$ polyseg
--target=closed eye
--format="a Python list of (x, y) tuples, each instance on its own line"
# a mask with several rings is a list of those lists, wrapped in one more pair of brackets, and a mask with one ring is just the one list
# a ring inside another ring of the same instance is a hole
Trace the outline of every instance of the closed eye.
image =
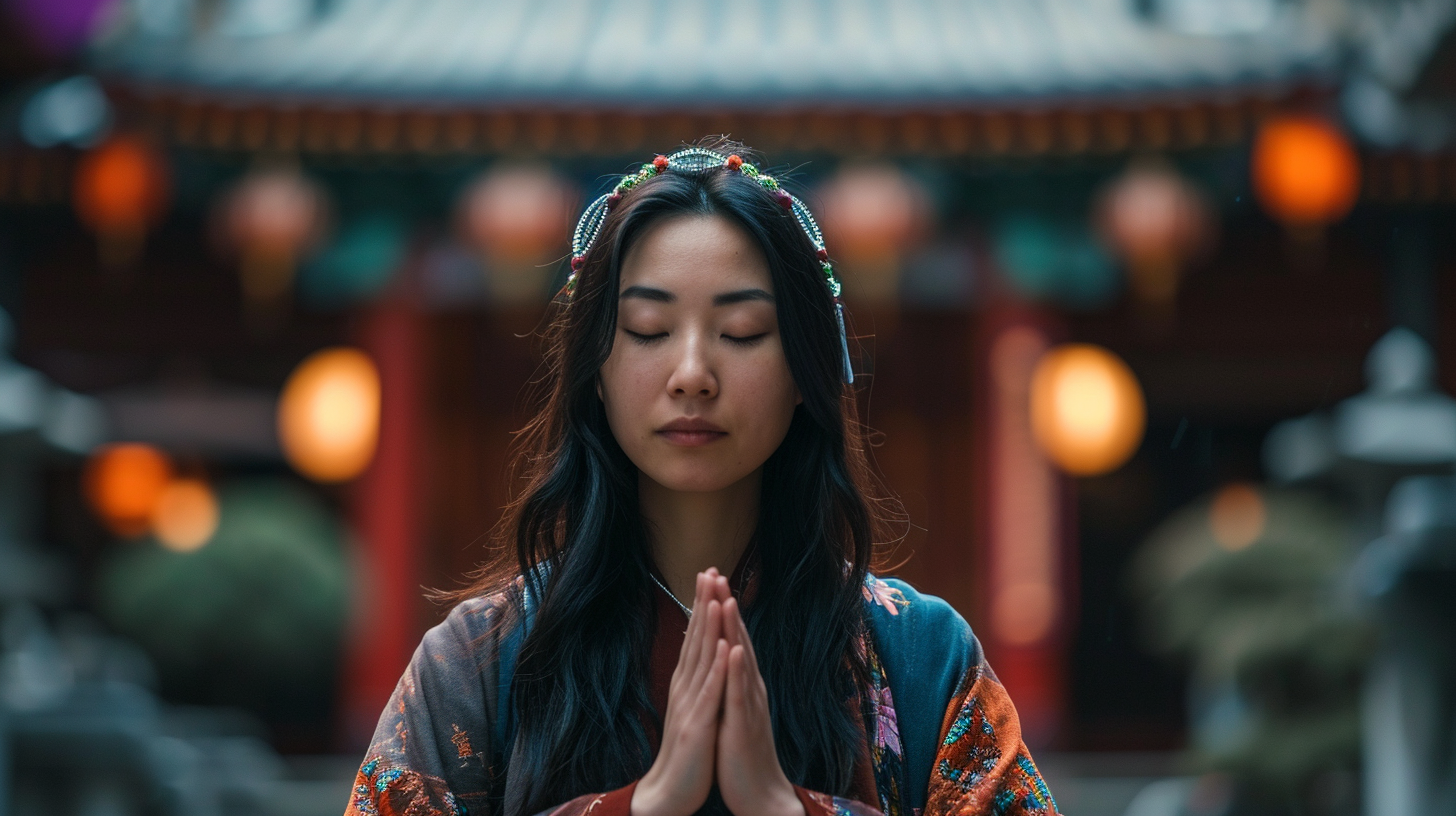
[(747, 346), (755, 345), (760, 341), (767, 336), (767, 332), (748, 336), (742, 336), (722, 335), (725, 340), (736, 345)]
[(645, 334), (623, 329), (635, 342), (645, 345), (650, 344), (667, 337), (667, 332), (662, 332), (651, 334)]

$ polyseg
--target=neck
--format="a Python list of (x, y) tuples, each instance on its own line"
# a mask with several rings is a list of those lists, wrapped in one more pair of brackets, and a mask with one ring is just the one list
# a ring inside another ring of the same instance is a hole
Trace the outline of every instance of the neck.
[(696, 573), (715, 566), (722, 575), (731, 576), (748, 545), (758, 519), (761, 470), (722, 490), (710, 492), (685, 492), (670, 490), (643, 475), (639, 475), (639, 503), (653, 560), (671, 593), (690, 607), (694, 596)]

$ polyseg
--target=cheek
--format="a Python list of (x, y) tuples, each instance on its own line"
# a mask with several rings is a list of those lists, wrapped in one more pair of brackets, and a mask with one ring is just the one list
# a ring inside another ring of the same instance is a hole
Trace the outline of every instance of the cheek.
[(641, 414), (640, 404), (648, 401), (654, 390), (649, 387), (654, 373), (639, 355), (634, 356), (631, 349), (623, 348), (620, 340), (604, 364), (598, 376), (597, 390), (606, 407), (607, 415), (614, 432), (619, 434), (626, 430), (621, 423)]
[(799, 399), (797, 389), (787, 366), (781, 355), (776, 355), (771, 363), (755, 367), (749, 386), (745, 391), (751, 395), (754, 411), (758, 414), (763, 433), (776, 435), (780, 439), (772, 440), (776, 445), (787, 430)]

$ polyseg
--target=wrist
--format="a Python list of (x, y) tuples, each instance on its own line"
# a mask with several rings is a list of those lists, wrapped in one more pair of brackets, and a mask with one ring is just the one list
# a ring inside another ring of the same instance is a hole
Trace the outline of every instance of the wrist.
[(644, 777), (635, 785), (630, 802), (630, 816), (662, 816), (661, 807), (661, 800), (649, 779), (650, 775)]
[(776, 816), (806, 816), (806, 810), (799, 798), (796, 790), (793, 785), (786, 782), (786, 787), (777, 790), (769, 804), (770, 806), (767, 812)]

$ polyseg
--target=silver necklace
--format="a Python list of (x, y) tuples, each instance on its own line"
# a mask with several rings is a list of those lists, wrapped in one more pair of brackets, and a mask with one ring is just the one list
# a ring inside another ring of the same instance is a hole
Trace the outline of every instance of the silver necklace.
[(684, 613), (687, 617), (691, 618), (692, 611), (677, 598), (656, 576), (649, 572), (649, 576), (657, 586), (665, 592)]

